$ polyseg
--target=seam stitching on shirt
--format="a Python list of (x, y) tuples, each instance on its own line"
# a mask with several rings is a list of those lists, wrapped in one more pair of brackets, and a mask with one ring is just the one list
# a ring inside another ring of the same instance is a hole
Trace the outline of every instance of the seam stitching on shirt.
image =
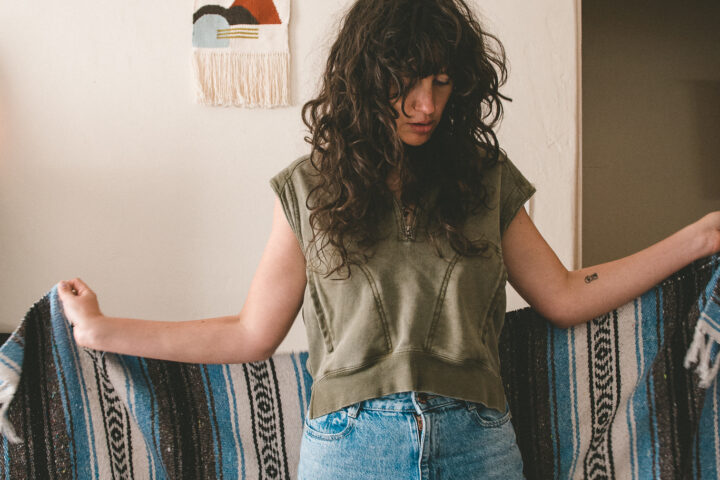
[(304, 156), (296, 160), (298, 163), (284, 173), (283, 183), (280, 186), (280, 191), (284, 190), (284, 189), (290, 178), (293, 174), (296, 169), (305, 161), (309, 159), (309, 155)]
[[(513, 163), (512, 166), (508, 165), (507, 169), (513, 182), (514, 186), (510, 194), (506, 197), (508, 203), (512, 202), (519, 190), (521, 198), (529, 197), (537, 191), (536, 189), (529, 180), (525, 179), (527, 183), (521, 181), (522, 175)], [(526, 200), (512, 211), (508, 212), (506, 224), (504, 226), (501, 224), (500, 232), (501, 238), (514, 217), (527, 200)], [(503, 219), (503, 212), (501, 212), (501, 222)]]
[[(496, 362), (494, 357), (491, 358), (490, 352), (488, 352), (487, 345), (487, 338), (489, 331), (487, 324), (491, 315), (494, 315), (500, 301), (501, 295), (505, 294), (503, 282), (504, 272), (503, 274), (504, 267), (501, 271), (499, 285), (496, 287), (494, 296), (492, 300), (489, 308), (486, 313), (484, 320), (478, 327), (480, 331), (480, 336), (481, 340), (485, 346), (485, 350), (487, 354), (488, 362), (493, 364), (493, 368), (500, 372), (500, 367), (499, 362)], [(504, 317), (505, 313), (503, 310), (503, 320), (500, 326), (499, 332), (495, 332), (497, 336), (501, 333), (504, 325)]]
[(334, 341), (332, 337), (332, 333), (329, 328), (326, 321), (319, 297), (315, 288), (314, 281), (310, 279), (308, 279), (307, 285), (310, 290), (311, 297), (314, 305), (316, 318), (328, 353), (332, 352), (334, 349)]
[[(502, 280), (504, 276), (504, 264), (502, 258), (500, 260), (501, 263), (499, 275), (497, 277), (493, 289), (494, 293), (494, 297), (499, 296), (499, 290), (502, 288), (506, 288), (502, 284)], [(481, 324), (483, 327), (488, 320), (488, 316), (492, 313), (491, 307), (494, 307), (493, 303), (495, 302), (496, 298), (492, 298), (491, 304), (485, 312), (483, 317), (481, 320)]]
[[(504, 233), (512, 220), (514, 212), (509, 212), (508, 209), (500, 212), (501, 219), (500, 232), (501, 236)], [(506, 205), (512, 203), (515, 198), (515, 194), (520, 188), (517, 182), (514, 182), (514, 187), (510, 194), (506, 198)]]
[(392, 341), (389, 332), (386, 320), (386, 317), (383, 305), (373, 277), (365, 265), (359, 265), (359, 267), (364, 274), (371, 287), (382, 325), (386, 343), (387, 350), (392, 350)]
[(429, 328), (428, 336), (425, 342), (425, 349), (430, 351), (433, 343), (435, 330), (440, 314), (446, 291), (452, 271), (459, 258), (460, 254), (456, 253), (446, 270), (438, 297), (436, 301), (436, 304), (430, 329)]
[(402, 217), (401, 212), (398, 211), (398, 207), (395, 199), (393, 194), (393, 202), (392, 209), (396, 222), (397, 239), (400, 241), (405, 241), (409, 240), (404, 236), (404, 226)]
[(301, 246), (304, 246), (304, 241), (302, 233), (302, 223), (300, 219), (300, 214), (298, 202), (297, 194), (293, 185), (292, 182), (286, 181), (286, 184), (291, 192), (291, 197), (293, 201), (293, 205), (294, 215), (296, 226), (297, 234), (301, 242)]

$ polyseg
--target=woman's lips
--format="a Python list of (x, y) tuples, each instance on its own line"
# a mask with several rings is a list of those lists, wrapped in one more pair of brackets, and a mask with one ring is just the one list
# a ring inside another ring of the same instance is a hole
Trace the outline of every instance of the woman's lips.
[(422, 123), (409, 123), (410, 128), (411, 128), (414, 133), (429, 133), (432, 129), (433, 122), (431, 121), (432, 122)]

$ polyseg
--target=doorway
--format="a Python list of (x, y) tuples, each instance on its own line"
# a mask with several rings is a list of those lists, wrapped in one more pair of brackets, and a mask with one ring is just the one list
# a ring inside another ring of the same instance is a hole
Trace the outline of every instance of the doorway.
[(714, 210), (720, 210), (720, 3), (708, 0), (688, 2), (661, 0), (654, 2), (629, 2), (616, 0), (582, 1), (582, 265), (587, 266), (620, 258), (645, 248)]

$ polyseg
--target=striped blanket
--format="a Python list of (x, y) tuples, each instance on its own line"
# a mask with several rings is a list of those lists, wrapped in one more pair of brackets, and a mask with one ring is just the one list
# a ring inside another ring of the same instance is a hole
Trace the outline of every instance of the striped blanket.
[[(54, 288), (30, 309), (22, 322), (0, 350), (0, 478), (65, 479), (203, 479), (208, 478), (295, 479), (305, 410), (309, 401), (312, 380), (305, 367), (307, 352), (280, 353), (263, 362), (228, 365), (185, 364), (98, 352), (75, 345)], [(584, 325), (565, 330), (555, 328), (530, 308), (508, 312), (501, 339), (501, 364), (516, 431), (528, 479), (603, 478), (717, 478), (720, 465), (720, 392), (714, 380), (707, 389), (700, 388), (698, 375), (683, 365), (698, 325), (720, 321), (720, 257), (716, 255), (694, 262), (627, 304)]]
[(641, 479), (720, 479), (720, 392), (716, 381), (707, 390), (700, 388), (698, 376), (683, 365), (696, 328), (711, 320), (706, 314), (711, 313), (716, 323), (720, 321), (720, 255), (715, 255), (694, 262), (628, 303), (583, 325), (564, 330), (539, 321), (539, 315), (529, 308), (508, 313), (501, 340), (502, 373), (528, 478)]

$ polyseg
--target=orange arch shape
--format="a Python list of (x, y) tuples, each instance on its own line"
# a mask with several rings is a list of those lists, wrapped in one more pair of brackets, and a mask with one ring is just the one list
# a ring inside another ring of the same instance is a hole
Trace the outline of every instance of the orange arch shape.
[(243, 7), (249, 11), (257, 20), (261, 24), (282, 24), (275, 6), (272, 0), (236, 0), (231, 7), (239, 6)]

